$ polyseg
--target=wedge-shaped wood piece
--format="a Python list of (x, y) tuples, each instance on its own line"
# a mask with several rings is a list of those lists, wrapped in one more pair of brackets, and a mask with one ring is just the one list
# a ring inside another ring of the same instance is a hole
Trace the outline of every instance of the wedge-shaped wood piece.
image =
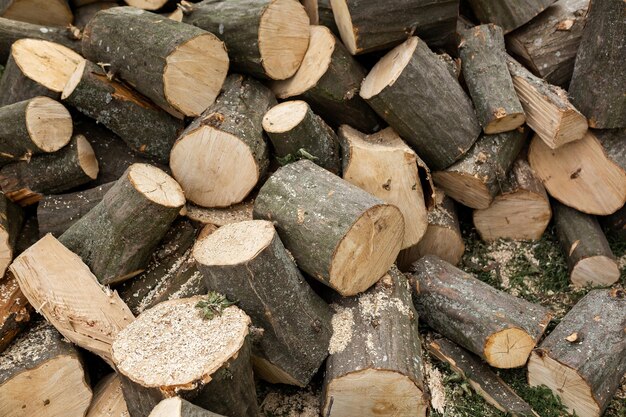
[(472, 9), (478, 19), (483, 23), (493, 23), (502, 27), (505, 33), (506, 33), (523, 25), (545, 10), (549, 6), (557, 0), (527, 0), (523, 1), (511, 0), (469, 0)]
[(116, 373), (112, 373), (102, 379), (94, 389), (93, 398), (86, 417), (123, 417), (128, 415), (128, 412), (122, 391), (121, 382), (119, 377)]
[(223, 416), (213, 413), (195, 405), (179, 397), (172, 397), (174, 398), (169, 398), (162, 401), (156, 406), (150, 414), (149, 417), (223, 417)]
[(73, 15), (67, 0), (4, 0), (0, 5), (0, 15), (5, 18), (25, 22), (41, 25), (59, 26), (63, 27), (72, 23), (73, 19)]

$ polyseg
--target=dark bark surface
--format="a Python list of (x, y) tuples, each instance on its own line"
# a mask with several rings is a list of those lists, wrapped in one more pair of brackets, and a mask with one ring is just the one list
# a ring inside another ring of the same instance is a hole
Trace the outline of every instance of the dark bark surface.
[(31, 79), (25, 75), (15, 62), (12, 56), (9, 56), (0, 80), (0, 106), (4, 106), (30, 99), (39, 96), (44, 96), (52, 98), (56, 100), (60, 99), (60, 93), (52, 91), (44, 86)]
[(608, 158), (617, 165), (626, 173), (626, 129), (615, 129), (611, 130), (594, 130), (593, 133), (603, 147)]
[(556, 1), (557, 0), (527, 0), (523, 1), (513, 0), (469, 0), (472, 9), (478, 19), (484, 23), (493, 23), (502, 27), (505, 33), (507, 33), (523, 25), (528, 22)]

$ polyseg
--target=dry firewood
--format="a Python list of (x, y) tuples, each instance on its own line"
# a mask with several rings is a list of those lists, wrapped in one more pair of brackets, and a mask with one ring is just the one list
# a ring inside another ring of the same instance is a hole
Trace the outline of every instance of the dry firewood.
[(270, 177), (261, 189), (255, 201), (253, 218), (273, 221), (286, 248), (291, 252), (300, 268), (308, 274), (344, 295), (354, 295), (365, 290), (375, 283), (389, 268), (397, 256), (403, 239), (404, 223), (401, 211), (395, 206), (388, 204), (312, 163), (306, 159), (284, 166)]
[(241, 202), (264, 176), (269, 164), (268, 151), (263, 132), (262, 123), (263, 116), (276, 102), (272, 92), (262, 84), (250, 78), (233, 73), (225, 81), (223, 91), (216, 102), (186, 128), (175, 143), (170, 156), (170, 165), (173, 175), (185, 191), (188, 200), (198, 205), (208, 207), (225, 207)]
[(167, 4), (171, 0), (124, 0), (126, 4), (130, 6), (146, 10), (154, 11), (160, 9)]
[(549, 83), (564, 87), (568, 86), (574, 67), (574, 63), (587, 17), (587, 11), (590, 0), (558, 0), (530, 22), (507, 35), (506, 42), (508, 50), (536, 75), (543, 78)]
[(172, 397), (174, 398), (169, 398), (162, 401), (156, 406), (150, 414), (149, 417), (223, 417), (223, 416), (213, 413), (195, 405), (179, 397)]
[(309, 23), (312, 25), (319, 25), (318, 2), (318, 0), (299, 0), (304, 7), (306, 12), (309, 17)]
[(28, 324), (33, 316), (33, 310), (28, 301), (21, 291), (18, 282), (12, 274), (8, 271), (0, 280), (0, 353), (3, 352)]
[(79, 7), (75, 9), (73, 25), (81, 30), (83, 30), (90, 20), (94, 17), (97, 12), (111, 8), (119, 6), (118, 3), (110, 1), (100, 1), (93, 3)]
[(178, 116), (198, 116), (213, 103), (219, 92), (227, 73), (229, 60), (223, 43), (212, 34), (197, 28), (138, 9), (129, 7), (116, 7), (98, 12), (85, 28), (82, 39), (83, 54), (88, 59), (94, 62), (107, 64), (107, 70), (133, 85), (137, 90), (162, 108)]
[(622, 0), (591, 0), (588, 15), (577, 54), (571, 82), (568, 90), (573, 102), (589, 120), (590, 127), (599, 129), (622, 128), (626, 127), (626, 96), (623, 89), (626, 84), (626, 72), (622, 70), (623, 64), (626, 60), (626, 9)]
[(478, 137), (481, 129), (471, 102), (456, 79), (451, 75), (447, 65), (434, 54), (423, 41), (416, 37), (411, 38), (388, 53), (377, 63), (364, 80), (360, 94), (374, 109), (415, 150), (431, 169), (440, 170), (448, 167), (469, 150)]
[(549, 198), (541, 182), (536, 176), (524, 158), (519, 158), (512, 166), (507, 177), (501, 185), (502, 192), (496, 196), (488, 208), (473, 211), (473, 221), (476, 229), (484, 241), (494, 241), (498, 239), (527, 240), (539, 240), (543, 234), (550, 221), (552, 215)]
[(337, 417), (370, 416), (421, 417), (427, 416), (429, 409), (423, 373), (420, 340), (418, 329), (418, 316), (412, 304), (411, 293), (407, 279), (397, 268), (392, 267), (384, 277), (373, 287), (359, 296), (343, 298), (338, 297), (334, 305), (336, 312), (333, 318), (333, 332), (324, 380), (323, 401), (323, 415)]
[(186, 202), (182, 189), (172, 178), (158, 168), (145, 164), (133, 164), (104, 196), (102, 201), (70, 227), (59, 239), (61, 243), (80, 256), (103, 285), (121, 282), (141, 273), (146, 266), (152, 253)]
[(348, 126), (344, 125), (339, 128), (339, 136), (342, 147), (343, 163), (343, 178), (349, 182), (390, 204), (397, 206), (403, 214), (405, 227), (404, 236), (401, 247), (405, 249), (418, 243), (422, 238), (428, 226), (426, 205), (418, 170), (418, 156), (412, 149), (407, 146), (391, 127), (371, 135), (366, 135)]
[(41, 25), (58, 26), (63, 27), (71, 24), (73, 20), (73, 16), (67, 0), (46, 0), (42, 2), (41, 0), (3, 0), (0, 4), (0, 16), (9, 19)]
[(543, 334), (552, 316), (551, 312), (543, 307), (500, 291), (432, 255), (428, 255), (413, 264), (411, 276), (416, 307), (421, 319), (436, 331), (484, 359), (492, 366), (498, 368), (513, 368), (523, 366), (535, 345)]
[(74, 9), (87, 5), (98, 2), (107, 2), (112, 0), (69, 0), (69, 1), (71, 5)]
[(87, 411), (92, 395), (79, 354), (71, 344), (65, 341), (55, 328), (42, 320), (22, 335), (4, 352), (0, 354), (0, 414), (4, 417), (23, 417), (27, 416), (48, 417), (64, 416), (71, 417), (83, 417)]
[(124, 417), (128, 416), (128, 412), (122, 391), (120, 378), (117, 374), (113, 373), (103, 378), (94, 389), (92, 401), (90, 406), (85, 417)]
[(330, 0), (318, 0), (318, 11), (319, 25), (322, 25), (330, 29), (335, 36), (340, 37), (340, 33), (334, 18), (333, 14)]
[(207, 289), (222, 293), (229, 299), (238, 301), (238, 305), (250, 315), (254, 326), (263, 330), (263, 335), (253, 349), (253, 359), (256, 374), (269, 382), (306, 386), (326, 358), (331, 334), (331, 312), (328, 306), (309, 286), (283, 245), (271, 222), (258, 220), (253, 220), (223, 226), (213, 233), (197, 242), (194, 247), (193, 254), (199, 270), (203, 275)]
[(514, 417), (539, 417), (537, 413), (504, 382), (490, 367), (477, 357), (449, 340), (441, 338), (431, 342), (428, 346), (429, 352), (442, 361), (449, 364), (452, 370), (467, 380), (476, 393), (485, 399), (485, 401), (504, 413)]
[(522, 1), (514, 0), (469, 0), (469, 3), (476, 17), (483, 23), (493, 23), (501, 27), (507, 33), (523, 25), (531, 20), (557, 0), (526, 0)]
[[(531, 142), (528, 157), (529, 162), (536, 175), (540, 178), (549, 194), (559, 201), (584, 213), (599, 215), (607, 215), (613, 213), (623, 206), (626, 201), (626, 171), (615, 161), (611, 159), (611, 153), (607, 152), (600, 141), (596, 137), (594, 132), (588, 131), (584, 138), (578, 141), (569, 143), (557, 149), (551, 149), (540, 139), (536, 136)], [(615, 145), (623, 145), (624, 141), (614, 141)]]
[(23, 224), (24, 216), (21, 208), (14, 204), (2, 193), (0, 193), (0, 279), (1, 279), (12, 260), (16, 252), (16, 244)]
[(96, 178), (98, 173), (98, 164), (91, 146), (84, 136), (76, 135), (71, 140), (69, 145), (54, 153), (36, 156), (27, 161), (16, 162), (5, 166), (0, 169), (0, 185), (7, 198), (23, 206), (33, 204), (42, 199), (44, 194), (50, 194), (61, 193), (88, 182)]
[(526, 122), (550, 148), (558, 148), (566, 143), (579, 140), (584, 136), (588, 128), (586, 118), (569, 102), (566, 92), (558, 87), (552, 85), (537, 77), (509, 56), (507, 62), (514, 86), (526, 115)]
[(560, 323), (531, 355), (528, 366), (528, 381), (531, 386), (546, 385), (558, 397), (570, 411), (581, 417), (597, 417), (601, 416), (620, 385), (621, 380), (626, 371), (626, 334), (623, 329), (626, 318), (626, 294), (623, 289), (592, 290), (568, 312)]
[(610, 234), (625, 241), (626, 241), (626, 205), (614, 213), (601, 219), (601, 223), (604, 229)]
[(249, 341), (247, 337), (250, 318), (240, 309), (222, 300), (215, 300), (213, 317), (204, 315), (210, 313), (197, 307), (200, 302), (209, 303), (206, 297), (194, 297), (185, 299), (166, 301), (142, 313), (134, 322), (119, 333), (113, 345), (113, 359), (121, 379), (124, 396), (131, 417), (147, 417), (156, 405), (163, 399), (178, 395), (206, 409), (232, 417), (258, 417), (256, 394), (250, 359)]
[(293, 76), (298, 69), (306, 53), (309, 42), (309, 18), (304, 8), (299, 2), (292, 0), (240, 0), (235, 2), (228, 0), (206, 0), (197, 4), (191, 5), (183, 19), (184, 22), (214, 33), (224, 41), (234, 70), (259, 77), (277, 80), (283, 80)]
[(253, 219), (253, 210), (254, 200), (248, 200), (241, 203), (225, 208), (204, 208), (188, 203), (185, 208), (186, 211), (185, 216), (192, 220), (203, 224), (212, 225), (219, 227), (229, 224)]
[(358, 93), (362, 81), (366, 74), (365, 69), (351, 56), (343, 45), (332, 33), (328, 28), (321, 26), (310, 26), (311, 35), (309, 47), (300, 67), (293, 77), (287, 80), (273, 82), (270, 86), (278, 99), (299, 98), (308, 102), (316, 113), (332, 126), (337, 127), (343, 123), (368, 133), (378, 129), (380, 120), (376, 114), (361, 98)]
[(263, 128), (271, 140), (277, 159), (286, 163), (304, 157), (308, 157), (318, 165), (338, 175), (341, 171), (341, 159), (338, 139), (334, 131), (325, 123), (323, 119), (316, 115), (305, 101), (295, 100), (281, 103), (271, 108), (263, 118)]

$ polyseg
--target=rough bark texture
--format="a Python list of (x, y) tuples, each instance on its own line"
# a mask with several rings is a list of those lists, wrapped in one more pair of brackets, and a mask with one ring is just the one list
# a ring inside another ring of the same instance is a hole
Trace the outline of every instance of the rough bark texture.
[(513, 0), (469, 0), (472, 9), (478, 19), (484, 23), (493, 23), (502, 27), (505, 33), (507, 33), (523, 25), (528, 22), (556, 1), (557, 0), (527, 0), (523, 1)]
[(39, 96), (44, 96), (52, 98), (56, 100), (60, 99), (60, 93), (52, 91), (44, 86), (26, 76), (15, 62), (13, 57), (10, 55), (5, 66), (0, 83), (0, 106), (4, 106), (30, 99)]
[(16, 279), (11, 273), (6, 273), (0, 280), (0, 353), (4, 351), (19, 334), (26, 328), (34, 314), (34, 312), (20, 288)]
[(601, 219), (601, 222), (605, 230), (609, 233), (621, 239), (626, 241), (626, 205), (614, 213)]
[(605, 129), (626, 127), (626, 96), (623, 89), (626, 84), (626, 73), (622, 68), (626, 58), (626, 9), (622, 0), (592, 0), (589, 7), (589, 13), (578, 51), (569, 91), (572, 101), (588, 119), (590, 127)]

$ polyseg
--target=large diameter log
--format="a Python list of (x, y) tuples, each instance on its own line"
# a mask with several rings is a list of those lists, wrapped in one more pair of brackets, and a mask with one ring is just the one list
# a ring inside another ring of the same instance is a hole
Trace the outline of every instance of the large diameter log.
[(131, 7), (116, 7), (98, 12), (84, 29), (82, 40), (83, 53), (86, 58), (94, 62), (103, 62), (108, 64), (107, 69), (132, 85), (140, 92), (162, 108), (176, 115), (197, 116), (213, 103), (221, 88), (228, 70), (229, 60), (223, 43), (211, 33), (155, 14)]
[(348, 52), (345, 47), (328, 28), (321, 26), (310, 26), (311, 35), (309, 47), (299, 69), (292, 78), (271, 83), (271, 88), (278, 99), (299, 98), (309, 103), (317, 114), (334, 127), (345, 124), (366, 132), (373, 132), (379, 125), (380, 121), (377, 115), (363, 100), (358, 94), (361, 83), (366, 74), (365, 70)]
[(294, 0), (246, 0), (233, 2), (228, 0), (205, 0), (190, 7), (183, 19), (184, 22), (214, 33), (224, 41), (234, 70), (258, 77), (283, 80), (293, 76), (301, 65), (309, 44), (309, 18), (303, 6)]
[(120, 378), (115, 372), (102, 379), (94, 389), (92, 402), (87, 412), (86, 417), (121, 417), (128, 416), (128, 410), (123, 396)]
[(366, 135), (348, 126), (344, 125), (340, 127), (338, 134), (342, 145), (343, 165), (343, 178), (349, 182), (390, 204), (394, 205), (400, 209), (404, 218), (405, 230), (401, 248), (405, 249), (418, 243), (422, 238), (428, 225), (426, 204), (418, 170), (418, 157), (414, 151), (406, 145), (391, 127), (371, 135)]
[(618, 0), (591, 0), (586, 24), (583, 30), (582, 38), (577, 54), (571, 82), (568, 90), (573, 102), (589, 120), (589, 125), (594, 128), (605, 129), (626, 127), (626, 96), (623, 91), (626, 83), (626, 73), (620, 69), (626, 59), (626, 9), (623, 3)]
[(6, 273), (0, 280), (0, 353), (4, 351), (11, 343), (25, 328), (33, 317), (34, 313), (32, 308), (23, 294), (16, 279), (11, 273)]
[(56, 416), (83, 417), (87, 411), (92, 395), (79, 354), (75, 348), (69, 343), (50, 325), (42, 320), (13, 342), (9, 349), (0, 354), (0, 415), (7, 417), (21, 417), (32, 416), (51, 417)]
[(273, 383), (283, 383), (305, 387), (327, 357), (331, 332), (331, 312), (328, 306), (309, 286), (283, 245), (271, 222), (258, 220), (253, 220), (223, 226), (213, 233), (197, 242), (194, 247), (193, 254), (199, 270), (204, 277), (207, 289), (222, 293), (232, 300), (238, 300), (238, 305), (250, 315), (254, 326), (263, 330), (263, 334), (254, 351), (256, 375)]
[(333, 329), (329, 357), (327, 361), (322, 398), (323, 415), (327, 417), (378, 416), (409, 417), (423, 417), (428, 415), (429, 408), (422, 368), (422, 356), (418, 326), (418, 316), (412, 304), (411, 293), (407, 279), (397, 268), (393, 267), (374, 287), (359, 296), (339, 299), (334, 305), (337, 311), (332, 319)]
[(434, 256), (425, 256), (413, 265), (411, 277), (414, 290), (415, 305), (421, 319), (436, 331), (482, 358), (490, 365), (497, 368), (512, 368), (524, 366), (532, 350), (544, 332), (552, 316), (551, 312), (543, 307), (513, 296), (498, 290)]
[(623, 329), (626, 318), (626, 295), (623, 289), (592, 290), (568, 312), (560, 323), (531, 355), (528, 366), (528, 381), (531, 386), (545, 385), (557, 396), (570, 411), (581, 417), (597, 417), (601, 416), (619, 387), (623, 376), (626, 372), (626, 334)]
[(73, 15), (67, 0), (47, 0), (43, 3), (38, 0), (3, 0), (0, 4), (0, 15), (5, 18), (34, 24), (65, 27), (72, 23), (73, 19)]
[(249, 353), (248, 328), (251, 319), (241, 310), (234, 306), (226, 308), (219, 314), (208, 320), (196, 306), (203, 296), (163, 302), (141, 314), (136, 320), (117, 336), (113, 346), (113, 359), (121, 379), (124, 396), (131, 417), (148, 417), (153, 408), (162, 400), (171, 397), (180, 396), (202, 407), (229, 417), (258, 417), (256, 395)]
[(404, 231), (404, 223), (401, 212), (397, 207), (390, 205), (323, 169), (308, 160), (302, 160), (283, 167), (270, 177), (261, 189), (255, 201), (253, 218), (273, 221), (285, 246), (293, 255), (299, 267), (310, 275), (344, 295), (354, 295), (365, 290), (375, 283), (390, 267), (400, 250)]
[(73, 137), (69, 145), (54, 153), (36, 156), (27, 161), (16, 162), (5, 166), (0, 169), (0, 186), (5, 195), (11, 200), (23, 206), (30, 205), (42, 199), (45, 194), (61, 193), (95, 179), (98, 173), (98, 164), (91, 146), (84, 136), (78, 135)]
[(587, 18), (587, 12), (590, 0), (558, 0), (530, 22), (507, 35), (506, 42), (508, 50), (536, 75), (555, 85), (566, 87), (569, 83), (574, 67), (574, 63)]
[(503, 28), (504, 32), (507, 33), (521, 26), (530, 21), (557, 0), (528, 0), (524, 1), (510, 0), (469, 0), (469, 3), (476, 17), (483, 23), (493, 23)]
[(172, 178), (158, 168), (145, 164), (133, 164), (126, 172), (104, 196), (101, 202), (63, 233), (59, 239), (64, 245), (81, 257), (102, 284), (111, 284), (126, 280), (140, 273), (146, 266), (152, 253), (165, 234), (185, 203), (185, 199), (182, 189)]
[(267, 145), (265, 141), (262, 125), (263, 116), (276, 102), (272, 92), (262, 84), (248, 77), (232, 74), (226, 80), (223, 91), (215, 103), (185, 129), (174, 145), (170, 157), (170, 165), (173, 175), (183, 188), (188, 199), (195, 204), (206, 207), (225, 207), (241, 202), (252, 190), (265, 174), (269, 164)]
[(24, 214), (20, 208), (9, 200), (4, 194), (0, 193), (0, 278), (3, 276), (8, 266), (11, 262), (16, 252), (16, 245), (22, 226), (24, 218)]
[(423, 41), (416, 37), (411, 38), (388, 53), (375, 65), (363, 82), (360, 94), (389, 125), (394, 128), (407, 143), (412, 146), (431, 169), (440, 170), (448, 167), (468, 151), (478, 137), (481, 129), (470, 101), (458, 82), (451, 74), (446, 64), (433, 53)]
[(223, 416), (213, 413), (195, 405), (179, 397), (172, 397), (174, 398), (169, 398), (162, 401), (156, 406), (150, 414), (149, 417), (223, 417)]
[(464, 32), (459, 48), (464, 78), (477, 112), (478, 118), (485, 134), (493, 134), (511, 131), (523, 125), (526, 119), (524, 111), (515, 91), (506, 62), (506, 55), (502, 28), (492, 24), (487, 24), (474, 27)]

